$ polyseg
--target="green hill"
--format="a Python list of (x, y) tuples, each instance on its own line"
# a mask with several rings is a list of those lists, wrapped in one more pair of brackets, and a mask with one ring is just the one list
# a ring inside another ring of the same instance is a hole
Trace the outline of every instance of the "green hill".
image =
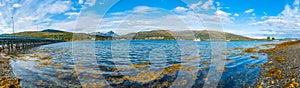
[(92, 40), (96, 39), (97, 40), (105, 40), (112, 39), (111, 37), (95, 36), (90, 35), (83, 33), (79, 33), (63, 32), (49, 32), (33, 31), (28, 31), (26, 32), (22, 32), (11, 34), (8, 35), (13, 36), (23, 36), (27, 37), (40, 38), (45, 38), (58, 40), (71, 41), (77, 41)]
[[(226, 40), (253, 40), (250, 38), (239, 35), (234, 34), (225, 32), (211, 31), (207, 30), (197, 31), (193, 30), (191, 31), (187, 30), (183, 31), (178, 31), (160, 30), (154, 30), (152, 31), (145, 31), (136, 33), (132, 33), (125, 35), (117, 37), (115, 38), (120, 39), (127, 39), (144, 40), (173, 40), (177, 39), (186, 40), (192, 40), (196, 38), (198, 38), (202, 40), (209, 40), (212, 38), (222, 38), (226, 37)], [(226, 36), (221, 36), (224, 35)]]
[(11, 34), (9, 35), (16, 36), (23, 36), (27, 37), (40, 38), (47, 38), (60, 40), (71, 41), (72, 33), (66, 32), (59, 32), (55, 33), (51, 32), (45, 32), (33, 31), (30, 31), (26, 32), (22, 32)]

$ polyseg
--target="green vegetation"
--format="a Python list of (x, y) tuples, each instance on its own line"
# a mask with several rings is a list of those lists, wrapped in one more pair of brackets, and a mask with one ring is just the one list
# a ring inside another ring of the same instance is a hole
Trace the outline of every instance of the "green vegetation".
[(272, 39), (269, 35), (266, 39), (267, 40), (275, 40), (275, 37), (272, 37)]
[(91, 40), (95, 40), (93, 39), (100, 40), (105, 40), (112, 39), (111, 37), (95, 36), (90, 35), (83, 33), (79, 33), (63, 32), (44, 32), (34, 31), (31, 31), (27, 32), (23, 32), (12, 34), (9, 35), (12, 36), (23, 36), (27, 37), (40, 38), (45, 38), (58, 40), (71, 41), (76, 41)]
[(275, 40), (274, 36), (272, 39), (273, 40)]
[(136, 33), (133, 37), (133, 39), (142, 40), (146, 39), (147, 40), (175, 40), (175, 39), (169, 32), (169, 31), (164, 30), (160, 30), (158, 31), (154, 31), (144, 32), (140, 32)]
[[(234, 34), (225, 32), (211, 31), (206, 30), (202, 31), (194, 31), (197, 36), (201, 36), (198, 38), (201, 38), (201, 40), (209, 40), (211, 38), (220, 38), (225, 37), (227, 41), (228, 40), (234, 41), (237, 40), (252, 40), (252, 38), (246, 37), (239, 35)], [(224, 35), (226, 36), (223, 36)]]
[[(226, 40), (253, 40), (250, 38), (246, 37), (229, 33), (224, 32), (212, 31), (205, 30), (201, 31), (178, 31), (160, 30), (155, 30), (151, 31), (147, 31), (135, 33), (132, 33), (125, 35), (117, 37), (117, 39), (129, 39), (146, 40), (181, 40), (193, 40), (196, 38), (203, 40), (209, 40), (212, 38), (222, 38), (226, 37)], [(221, 36), (224, 35), (226, 36)]]
[(62, 32), (56, 33), (44, 32), (33, 31), (29, 32), (23, 32), (12, 34), (9, 35), (16, 36), (24, 36), (28, 37), (41, 38), (46, 38), (53, 39), (62, 40), (71, 41), (72, 39), (72, 35), (73, 37), (72, 33), (66, 32)]

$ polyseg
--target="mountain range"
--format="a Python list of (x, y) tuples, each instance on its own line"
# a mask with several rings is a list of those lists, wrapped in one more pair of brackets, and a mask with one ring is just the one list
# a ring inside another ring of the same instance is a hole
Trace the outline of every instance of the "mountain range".
[(252, 40), (252, 38), (246, 37), (240, 35), (224, 32), (215, 31), (207, 30), (189, 30), (179, 31), (161, 30), (143, 31), (135, 33), (131, 33), (123, 35), (119, 35), (112, 31), (106, 32), (108, 33), (95, 32), (87, 34), (85, 33), (75, 33), (63, 31), (52, 29), (45, 29), (47, 30), (37, 31), (30, 31), (22, 32), (11, 34), (9, 35), (18, 36), (22, 36), (40, 38), (47, 38), (63, 40), (67, 41), (82, 40), (105, 40), (120, 39), (124, 39), (143, 40), (192, 40), (197, 39), (204, 40), (208, 40), (220, 38), (223, 38), (227, 40)]
[(116, 37), (118, 39), (127, 39), (144, 40), (180, 40), (192, 40), (196, 39), (205, 40), (218, 39), (222, 38), (228, 40), (252, 40), (252, 38), (246, 37), (240, 35), (224, 32), (215, 31), (207, 30), (199, 30), (201, 31), (195, 30), (189, 30), (179, 31), (161, 30), (153, 30), (151, 31), (144, 31), (135, 33), (131, 33), (124, 35)]

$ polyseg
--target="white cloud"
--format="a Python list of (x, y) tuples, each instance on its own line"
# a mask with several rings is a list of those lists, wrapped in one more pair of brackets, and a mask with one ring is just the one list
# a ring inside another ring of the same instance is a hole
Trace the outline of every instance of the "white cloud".
[(68, 12), (63, 15), (66, 15), (68, 16), (68, 18), (77, 17), (79, 14), (79, 12)]
[(13, 4), (13, 6), (11, 7), (15, 8), (19, 8), (23, 5), (17, 4)]
[(293, 4), (293, 5), (297, 7), (298, 5), (299, 7), (300, 1), (300, 0), (295, 0)]
[(200, 1), (194, 4), (191, 4), (190, 7), (191, 9), (195, 9), (199, 7), (202, 3), (202, 1)]
[(176, 7), (174, 10), (175, 12), (182, 13), (187, 11), (189, 9), (182, 7)]
[[(202, 1), (196, 2), (198, 3), (192, 4), (190, 5), (189, 8), (197, 11), (204, 10), (210, 10), (215, 9), (213, 5), (213, 0), (207, 0), (206, 2), (202, 3)], [(220, 3), (216, 3), (219, 5), (220, 5)]]
[(68, 12), (64, 14), (70, 16), (76, 15), (75, 16), (79, 15), (79, 13), (77, 12)]
[(68, 31), (78, 33), (87, 33), (96, 32), (98, 30), (98, 26), (99, 22), (101, 22), (103, 18), (100, 18), (99, 14), (97, 14), (93, 12), (84, 12), (80, 13), (80, 16), (75, 20), (68, 21), (70, 20), (62, 21), (57, 21), (55, 22), (50, 26), (46, 28), (52, 28)]
[[(72, 29), (76, 28), (76, 21), (75, 20), (73, 21), (61, 21), (55, 22), (49, 26), (45, 28), (49, 28), (58, 29), (64, 31), (77, 32)], [(83, 31), (77, 30), (80, 32), (85, 33)], [(86, 22), (85, 25), (88, 25)]]
[[(299, 6), (293, 7), (293, 9), (290, 5), (286, 5), (284, 9), (279, 15), (275, 16), (265, 16), (259, 21), (253, 22), (252, 25), (256, 25), (268, 27), (270, 29), (271, 29), (277, 33), (287, 33), (289, 31), (300, 31), (300, 13)], [(291, 35), (296, 33), (300, 34), (300, 32), (290, 32)], [(292, 5), (295, 5), (295, 3), (299, 3), (299, 0), (295, 0), (294, 4)]]
[(217, 15), (224, 24), (233, 23), (232, 19), (230, 17), (231, 13), (228, 13), (221, 10), (217, 10), (215, 14)]
[(100, 2), (99, 5), (102, 5), (106, 3)]
[(96, 0), (87, 0), (86, 3), (87, 5), (91, 7), (95, 5), (96, 4)]
[(245, 13), (250, 13), (254, 12), (254, 9), (248, 9), (250, 10), (246, 10)]
[(237, 13), (235, 13), (234, 16), (236, 16), (236, 17), (240, 15)]
[(120, 12), (108, 13), (111, 15), (116, 16), (120, 16), (120, 15), (124, 16), (130, 14), (143, 14), (155, 11), (158, 10), (156, 8), (145, 6), (136, 6), (136, 8), (135, 6), (133, 10), (131, 10)]
[(56, 2), (45, 9), (51, 14), (57, 14), (62, 13), (71, 9), (72, 9), (70, 3), (71, 2), (65, 1), (56, 1)]
[(146, 6), (138, 6), (134, 8), (133, 12), (138, 13), (145, 13), (153, 9), (153, 8)]
[(228, 16), (232, 14), (228, 13), (227, 13), (221, 10), (217, 10), (216, 13), (217, 15), (222, 16)]
[(38, 17), (34, 17), (31, 16), (27, 17), (19, 17), (17, 21), (18, 22), (22, 23), (23, 22), (28, 22), (38, 20)]
[(222, 6), (221, 5), (220, 2), (215, 2), (218, 7)]
[[(81, 8), (75, 8), (70, 4), (74, 4), (71, 2), (66, 0), (62, 1), (52, 0), (41, 1), (37, 0), (26, 0), (24, 1), (18, 2), (18, 4), (16, 4), (8, 2), (1, 3), (1, 5), (5, 5), (4, 6), (0, 8), (0, 12), (3, 14), (0, 17), (0, 29), (1, 33), (10, 33), (12, 32), (11, 27), (11, 19), (10, 19), (12, 15), (14, 16), (15, 26), (16, 32), (27, 31), (34, 31), (44, 29), (49, 27), (57, 23), (62, 23), (71, 21), (75, 21), (75, 17), (71, 19), (65, 19), (61, 17), (66, 17), (65, 15), (70, 16), (76, 15), (76, 13), (71, 10), (76, 10)], [(20, 7), (22, 8), (15, 9), (12, 13), (12, 7)], [(66, 31), (71, 29), (66, 26), (65, 27)], [(66, 15), (61, 14), (61, 13), (66, 13), (65, 14)], [(39, 29), (37, 29), (37, 26), (39, 26)], [(64, 12), (69, 12), (67, 13)]]
[(79, 5), (80, 4), (83, 4), (83, 0), (78, 0)]
[(126, 15), (126, 12), (115, 12), (113, 13), (108, 13), (111, 15)]
[(202, 9), (206, 10), (213, 9), (214, 8), (213, 4), (213, 0), (208, 0), (208, 1), (204, 3), (201, 7)]

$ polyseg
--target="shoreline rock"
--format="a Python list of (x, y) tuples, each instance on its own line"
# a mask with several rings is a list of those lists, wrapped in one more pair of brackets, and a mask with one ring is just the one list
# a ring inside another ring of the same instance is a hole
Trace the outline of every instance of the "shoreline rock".
[(0, 57), (0, 88), (21, 88), (20, 84), (20, 80), (22, 80), (18, 78), (14, 78), (11, 76), (11, 72), (12, 70), (10, 66), (10, 61), (9, 63), (10, 58), (5, 54), (1, 54)]

